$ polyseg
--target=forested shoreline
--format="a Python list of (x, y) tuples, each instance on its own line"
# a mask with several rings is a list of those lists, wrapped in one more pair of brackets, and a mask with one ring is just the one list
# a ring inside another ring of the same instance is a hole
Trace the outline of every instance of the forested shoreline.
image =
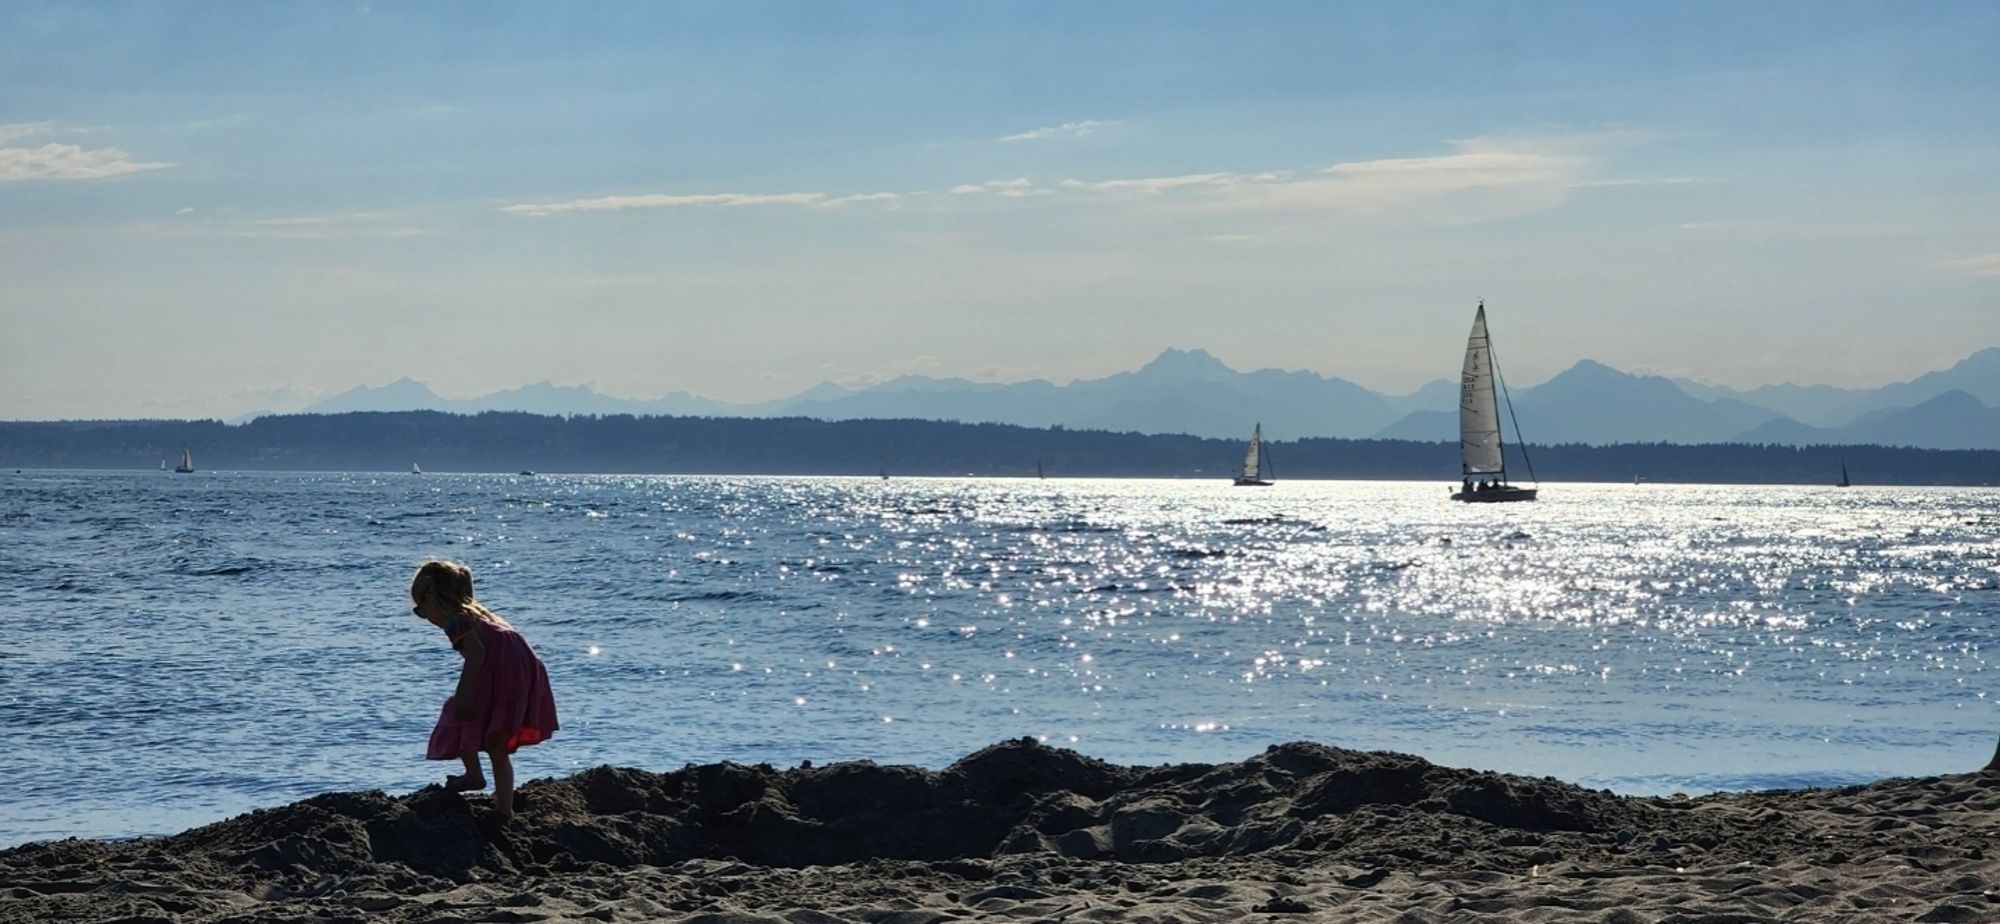
[[(1226, 477), (1242, 460), (1243, 442), (1195, 437), (917, 420), (824, 421), (804, 418), (637, 417), (624, 415), (563, 417), (499, 412), (464, 415), (415, 410), (410, 412), (269, 416), (234, 425), (212, 420), (0, 422), (0, 468), (140, 469), (175, 463), (186, 446), (201, 470), (406, 471), (415, 463), (432, 472), (570, 472), (647, 474), (938, 475), (1085, 477)], [(1508, 447), (1514, 480), (1542, 480), (1832, 484), (1845, 466), (1857, 484), (2000, 484), (2000, 452), (1867, 446), (1685, 445), (1651, 443), (1604, 446), (1562, 445)], [(1316, 438), (1265, 443), (1278, 479), (1458, 480), (1457, 446), (1447, 442)]]

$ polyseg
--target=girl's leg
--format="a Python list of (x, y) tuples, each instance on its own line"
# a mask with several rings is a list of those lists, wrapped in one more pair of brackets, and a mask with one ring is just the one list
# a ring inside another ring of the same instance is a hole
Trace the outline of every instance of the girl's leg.
[(477, 751), (468, 751), (460, 756), (466, 772), (463, 776), (447, 776), (447, 789), (457, 792), (477, 791), (485, 788), (486, 784), (479, 763)]
[(489, 752), (494, 774), (494, 803), (497, 812), (502, 819), (511, 818), (514, 812), (515, 793), (514, 786), (514, 775), (510, 757), (503, 749), (496, 749)]

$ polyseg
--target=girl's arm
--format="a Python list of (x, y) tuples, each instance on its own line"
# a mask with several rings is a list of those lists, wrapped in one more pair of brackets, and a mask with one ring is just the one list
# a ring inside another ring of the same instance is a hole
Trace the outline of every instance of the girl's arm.
[(477, 705), (474, 701), (474, 681), (486, 656), (485, 648), (478, 632), (474, 631), (467, 634), (456, 646), (464, 659), (464, 663), (455, 694), (454, 711), (458, 719), (467, 720), (475, 716)]

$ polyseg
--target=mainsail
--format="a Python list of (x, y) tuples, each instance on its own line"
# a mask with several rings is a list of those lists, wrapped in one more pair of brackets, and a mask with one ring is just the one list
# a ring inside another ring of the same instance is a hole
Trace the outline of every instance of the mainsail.
[(1491, 351), (1482, 301), (1476, 315), (1467, 344), (1461, 379), (1460, 415), (1462, 468), (1466, 478), (1505, 472)]
[(1259, 422), (1253, 431), (1253, 435), (1248, 444), (1241, 474), (1241, 479), (1256, 480), (1260, 475), (1261, 433), (1261, 426)]

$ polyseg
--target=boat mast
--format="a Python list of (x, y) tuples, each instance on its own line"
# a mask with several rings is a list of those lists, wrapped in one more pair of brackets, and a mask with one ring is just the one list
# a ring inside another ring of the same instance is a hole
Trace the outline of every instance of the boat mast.
[[(1521, 454), (1529, 472), (1531, 480), (1538, 484), (1538, 478), (1535, 474), (1525, 441), (1522, 437), (1517, 417), (1504, 381), (1497, 358), (1492, 349), (1489, 335), (1488, 340), (1487, 355), (1492, 368), (1498, 392), (1496, 399), (1500, 396), (1505, 396), (1509, 419), (1514, 426)], [(1502, 484), (1506, 483), (1504, 457), (1504, 438), (1501, 438)], [(1480, 299), (1480, 308), (1483, 313), (1483, 299)]]

